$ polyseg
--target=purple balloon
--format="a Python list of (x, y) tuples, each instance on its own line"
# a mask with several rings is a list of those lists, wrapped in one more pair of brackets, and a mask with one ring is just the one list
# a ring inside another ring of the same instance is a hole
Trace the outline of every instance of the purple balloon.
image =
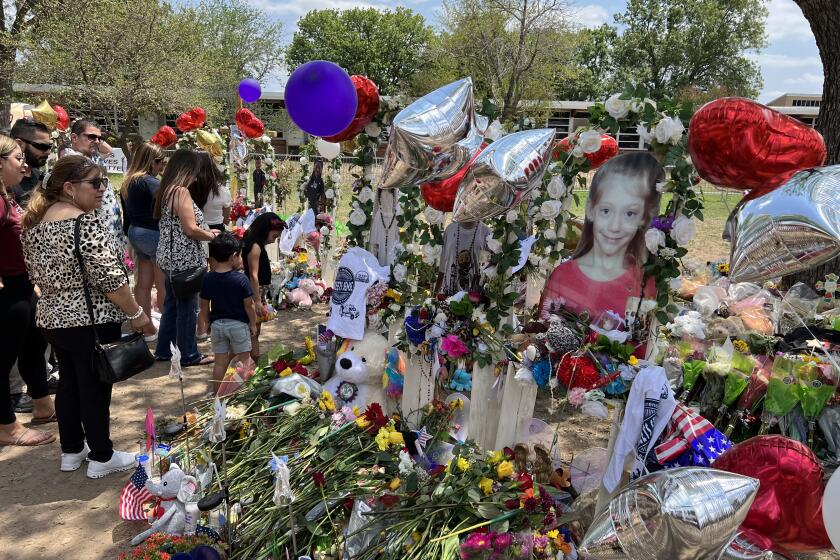
[(258, 101), (261, 95), (261, 86), (257, 80), (250, 78), (246, 78), (241, 81), (238, 86), (238, 94), (243, 101), (247, 103), (252, 103)]
[(292, 73), (287, 82), (284, 97), (287, 111), (291, 119), (300, 129), (309, 134), (320, 137), (331, 136), (343, 131), (349, 126), (355, 116), (358, 101), (355, 87), (347, 72), (333, 62), (318, 60), (314, 60), (300, 66)]

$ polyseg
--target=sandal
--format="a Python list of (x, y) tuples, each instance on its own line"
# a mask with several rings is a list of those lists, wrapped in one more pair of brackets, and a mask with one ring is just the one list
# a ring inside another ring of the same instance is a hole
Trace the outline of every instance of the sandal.
[(208, 365), (213, 364), (215, 360), (214, 356), (201, 355), (198, 360), (188, 363), (182, 363), (182, 367), (190, 367), (204, 365)]
[(46, 417), (33, 417), (31, 421), (31, 425), (41, 425), (51, 423), (57, 421), (57, 417), (54, 411), (50, 416)]
[(4, 442), (0, 441), (0, 445), (9, 446), (31, 447), (44, 445), (52, 443), (56, 441), (56, 435), (52, 433), (26, 428), (14, 442)]

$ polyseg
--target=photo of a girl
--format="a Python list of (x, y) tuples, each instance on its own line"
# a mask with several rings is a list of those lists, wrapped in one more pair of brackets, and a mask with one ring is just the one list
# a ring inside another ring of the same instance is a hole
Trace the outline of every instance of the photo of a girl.
[[(659, 212), (660, 196), (655, 185), (664, 180), (664, 169), (650, 153), (627, 153), (613, 158), (598, 169), (592, 181), (585, 209), (585, 220), (580, 240), (572, 257), (556, 267), (547, 281), (539, 306), (539, 318), (544, 320), (561, 307), (577, 314), (587, 312), (593, 320), (609, 311), (624, 319), (628, 298), (639, 298), (642, 291), (642, 268), (647, 258), (644, 236), (652, 218)], [(655, 298), (654, 279), (649, 278), (644, 289), (644, 298)]]

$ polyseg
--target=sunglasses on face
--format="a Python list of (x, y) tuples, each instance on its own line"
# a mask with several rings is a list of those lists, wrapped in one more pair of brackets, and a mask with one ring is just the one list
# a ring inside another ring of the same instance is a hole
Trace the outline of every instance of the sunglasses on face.
[(41, 151), (50, 151), (52, 148), (52, 144), (48, 143), (44, 143), (32, 141), (25, 139), (21, 138), (20, 140), (29, 145)]
[(95, 142), (102, 141), (103, 137), (100, 135), (98, 135), (90, 133), (82, 133), (82, 135), (87, 137), (90, 141)]
[(100, 188), (108, 186), (108, 178), (104, 177), (95, 177), (95, 178), (72, 181), (70, 182), (75, 184), (84, 183), (88, 183), (93, 186), (95, 190), (99, 190)]

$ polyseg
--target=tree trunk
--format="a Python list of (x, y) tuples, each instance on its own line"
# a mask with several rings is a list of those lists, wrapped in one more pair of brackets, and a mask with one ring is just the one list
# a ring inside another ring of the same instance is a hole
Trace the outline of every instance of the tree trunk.
[[(830, 165), (840, 163), (840, 82), (840, 24), (840, 4), (835, 0), (794, 0), (799, 6), (808, 22), (815, 37), (823, 66), (824, 78), (822, 98), (816, 128), (822, 135), (825, 141), (827, 152), (826, 165)], [(827, 274), (840, 272), (840, 256), (820, 266), (784, 278), (782, 285), (788, 287), (798, 282), (802, 282), (812, 287)]]
[(11, 116), (10, 107), (11, 103), (14, 99), (14, 93), (13, 89), (15, 62), (16, 49), (7, 47), (0, 47), (0, 129), (7, 130), (11, 125)]

